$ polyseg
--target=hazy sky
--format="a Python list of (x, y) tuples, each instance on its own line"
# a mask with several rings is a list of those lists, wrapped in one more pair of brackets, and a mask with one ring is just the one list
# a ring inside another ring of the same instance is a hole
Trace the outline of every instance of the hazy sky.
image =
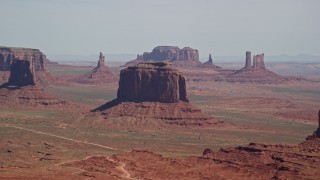
[(255, 53), (263, 52), (269, 55), (278, 55), (283, 54), (294, 55), (303, 53), (307, 54), (320, 55), (320, 0), (0, 0), (0, 18), (0, 46), (13, 46), (38, 48), (48, 54), (72, 54), (83, 55), (96, 54), (100, 51), (107, 53), (141, 53), (145, 51), (151, 51), (153, 47), (160, 45), (175, 45), (181, 47), (187, 46), (199, 49), (201, 57), (211, 52), (215, 55), (243, 55), (247, 49)]

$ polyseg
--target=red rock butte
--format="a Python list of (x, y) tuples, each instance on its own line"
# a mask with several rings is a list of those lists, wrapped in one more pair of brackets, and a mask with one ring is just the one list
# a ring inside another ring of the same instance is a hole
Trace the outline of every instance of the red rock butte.
[(201, 126), (207, 124), (220, 124), (223, 122), (214, 120), (212, 117), (201, 112), (201, 110), (190, 104), (187, 96), (185, 79), (181, 72), (173, 68), (170, 64), (163, 62), (152, 62), (148, 63), (140, 63), (134, 66), (121, 70), (117, 98), (91, 111), (101, 113), (101, 115), (107, 119), (112, 116), (121, 117), (125, 116), (139, 118), (152, 118), (165, 120), (165, 123), (183, 125), (194, 125)]
[(42, 76), (46, 73), (46, 65), (47, 61), (46, 57), (43, 53), (36, 49), (22, 48), (8, 48), (2, 47), (0, 50), (0, 56), (1, 68), (6, 71), (9, 66), (10, 76), (8, 81), (0, 86), (0, 102), (8, 106), (12, 106), (16, 107), (21, 106), (28, 108), (46, 106), (44, 107), (51, 106), (66, 108), (65, 107), (70, 104), (65, 101), (55, 97), (48, 94), (43, 90), (41, 86), (46, 76)]
[(119, 87), (118, 91), (117, 98), (122, 101), (141, 102), (146, 101), (155, 102), (172, 103), (182, 101), (188, 102), (186, 90), (186, 84), (185, 79), (181, 73), (177, 70), (173, 68), (168, 64), (163, 62), (156, 62), (152, 63), (139, 63), (137, 66), (129, 67), (121, 71), (120, 76)]

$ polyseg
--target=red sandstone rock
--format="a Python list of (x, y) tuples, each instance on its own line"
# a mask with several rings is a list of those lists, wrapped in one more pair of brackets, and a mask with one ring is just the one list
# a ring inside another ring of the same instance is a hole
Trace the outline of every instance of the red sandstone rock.
[(5, 71), (9, 71), (12, 63), (14, 59), (19, 60), (24, 60), (33, 61), (33, 63), (35, 71), (46, 71), (46, 66), (47, 60), (45, 55), (39, 50), (38, 49), (22, 48), (4, 47), (0, 47), (0, 70)]
[(247, 51), (246, 54), (246, 62), (245, 67), (231, 74), (226, 77), (226, 80), (230, 82), (234, 82), (255, 83), (276, 83), (286, 81), (287, 79), (265, 68), (264, 59), (264, 54), (259, 54), (254, 56), (253, 60), (253, 64), (251, 67), (251, 52)]
[(122, 101), (140, 102), (145, 101), (158, 102), (171, 103), (181, 101), (179, 100), (188, 102), (186, 91), (186, 85), (185, 80), (182, 74), (178, 71), (169, 66), (167, 63), (157, 62), (159, 63), (141, 63), (136, 66), (127, 68), (122, 70), (120, 74), (120, 79), (119, 83), (118, 96), (117, 98)]
[(221, 69), (221, 67), (214, 65), (213, 62), (211, 55), (210, 53), (208, 61), (202, 64), (201, 67), (205, 68), (220, 69)]
[(246, 61), (245, 68), (250, 69), (251, 67), (251, 53), (252, 52), (248, 51), (246, 53)]
[(90, 72), (74, 79), (75, 82), (82, 84), (104, 84), (112, 82), (116, 82), (118, 80), (116, 76), (105, 64), (105, 57), (101, 51), (100, 54), (98, 62), (96, 67)]
[(223, 124), (223, 122), (215, 120), (210, 116), (202, 113), (201, 110), (188, 103), (185, 79), (181, 73), (165, 62), (155, 62), (151, 63), (141, 63), (135, 66), (126, 68), (121, 71), (120, 76), (119, 87), (116, 99), (105, 104), (91, 111), (100, 113), (105, 119), (112, 117), (121, 117), (125, 116), (140, 119), (142, 118), (159, 119), (163, 120), (166, 124), (201, 126), (206, 125), (214, 125)]
[(8, 84), (11, 85), (18, 86), (35, 85), (36, 83), (36, 79), (34, 67), (33, 60), (29, 61), (30, 60), (18, 60), (14, 59), (12, 62), (10, 72), (10, 76)]

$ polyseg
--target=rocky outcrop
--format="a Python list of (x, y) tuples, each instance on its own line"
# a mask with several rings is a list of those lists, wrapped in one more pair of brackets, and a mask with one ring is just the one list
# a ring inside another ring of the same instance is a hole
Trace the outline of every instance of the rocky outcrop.
[(246, 60), (245, 67), (231, 74), (226, 77), (226, 80), (230, 82), (234, 82), (253, 83), (279, 83), (287, 80), (287, 79), (267, 69), (266, 69), (264, 61), (264, 54), (260, 54), (254, 55), (253, 60), (253, 65), (251, 62), (251, 52), (247, 51), (246, 54)]
[(220, 69), (222, 68), (218, 66), (213, 64), (213, 62), (211, 54), (209, 54), (209, 58), (208, 61), (202, 64), (201, 67), (206, 68), (216, 69)]
[(267, 69), (265, 68), (264, 59), (264, 54), (257, 54), (259, 55), (255, 55), (253, 59), (253, 64), (252, 69)]
[(119, 87), (117, 97), (119, 100), (124, 101), (139, 102), (148, 101), (155, 102), (172, 103), (180, 101), (184, 101), (188, 102), (186, 90), (186, 84), (185, 79), (181, 73), (171, 67), (167, 63), (161, 62), (154, 63), (141, 63), (136, 66), (129, 67), (121, 71), (120, 76)]
[(246, 61), (245, 68), (247, 69), (251, 69), (251, 65), (252, 67), (251, 62), (251, 53), (252, 52), (248, 51), (246, 53)]
[(316, 131), (311, 135), (306, 138), (306, 140), (309, 140), (318, 139), (316, 138), (320, 139), (320, 111), (319, 109), (318, 116), (318, 127)]
[(20, 60), (14, 59), (11, 64), (10, 72), (10, 76), (8, 84), (11, 85), (18, 86), (35, 85), (36, 83), (36, 79), (33, 61), (25, 60)]
[(117, 98), (91, 111), (93, 112), (97, 112), (106, 119), (110, 117), (127, 117), (137, 119), (142, 119), (146, 118), (150, 119), (160, 119), (165, 123), (169, 124), (195, 126), (214, 125), (223, 124), (223, 122), (215, 120), (210, 116), (202, 113), (201, 110), (190, 104), (187, 96), (185, 79), (183, 75), (169, 64), (164, 62), (153, 62), (151, 63), (140, 63), (136, 65), (122, 70), (120, 74), (119, 86), (117, 94)]
[(105, 67), (105, 57), (102, 52), (100, 52), (99, 57), (98, 63), (96, 68), (100, 68), (103, 67), (101, 68)]
[(36, 49), (24, 48), (4, 47), (0, 47), (0, 70), (5, 71), (10, 71), (10, 67), (14, 59), (15, 60), (22, 60), (33, 61), (33, 63), (35, 71), (46, 71), (46, 66), (47, 62), (46, 55), (41, 52), (40, 50)]
[(114, 73), (112, 72), (110, 68), (105, 65), (105, 57), (102, 52), (100, 52), (99, 59), (96, 67), (90, 72), (75, 78), (74, 81), (75, 82), (82, 84), (90, 84), (99, 85), (106, 84), (112, 82), (116, 82), (118, 79)]

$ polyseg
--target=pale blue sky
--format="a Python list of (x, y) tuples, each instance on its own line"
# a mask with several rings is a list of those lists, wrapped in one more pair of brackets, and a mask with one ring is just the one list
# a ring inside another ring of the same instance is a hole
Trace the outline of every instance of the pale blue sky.
[(14, 46), (38, 48), (48, 54), (72, 54), (85, 55), (96, 54), (100, 51), (107, 53), (141, 53), (145, 51), (151, 51), (153, 47), (160, 45), (175, 45), (181, 47), (188, 46), (199, 49), (201, 56), (211, 53), (218, 55), (243, 55), (247, 49), (257, 53), (263, 52), (269, 55), (276, 55), (283, 54), (294, 55), (303, 53), (307, 54), (320, 55), (320, 0), (314, 0), (0, 0), (0, 18), (0, 46)]

